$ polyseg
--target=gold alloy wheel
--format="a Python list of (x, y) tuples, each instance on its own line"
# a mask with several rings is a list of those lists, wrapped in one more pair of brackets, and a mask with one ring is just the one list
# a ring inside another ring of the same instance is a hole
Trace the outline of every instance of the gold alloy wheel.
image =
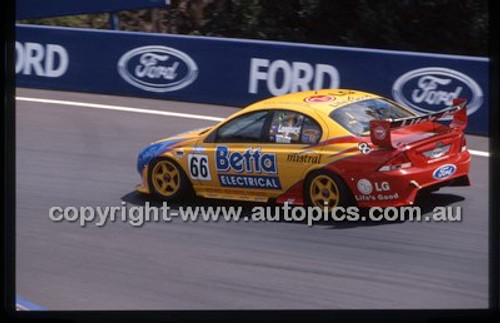
[(153, 186), (158, 193), (164, 196), (169, 197), (173, 196), (179, 190), (181, 178), (179, 171), (175, 164), (170, 161), (166, 160), (161, 160), (154, 165), (151, 178)]
[(317, 206), (323, 208), (326, 206), (330, 209), (336, 207), (339, 203), (340, 198), (338, 186), (332, 178), (326, 175), (319, 175), (312, 180), (309, 191), (311, 201), (313, 206)]

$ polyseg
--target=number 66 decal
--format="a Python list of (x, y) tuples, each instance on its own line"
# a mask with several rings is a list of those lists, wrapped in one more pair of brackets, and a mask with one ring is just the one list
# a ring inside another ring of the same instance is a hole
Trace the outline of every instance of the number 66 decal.
[(367, 143), (363, 142), (358, 145), (358, 149), (364, 154), (368, 154), (372, 151), (370, 147)]
[(191, 178), (196, 180), (209, 181), (211, 180), (210, 170), (209, 169), (208, 156), (200, 154), (188, 154), (188, 165)]

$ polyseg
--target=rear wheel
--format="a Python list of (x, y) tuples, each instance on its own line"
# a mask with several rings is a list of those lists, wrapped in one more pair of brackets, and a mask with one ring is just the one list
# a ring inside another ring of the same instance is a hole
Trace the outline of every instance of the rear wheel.
[(338, 175), (325, 171), (317, 171), (307, 177), (304, 189), (305, 200), (308, 205), (323, 208), (326, 206), (329, 210), (339, 206), (347, 207), (351, 199), (351, 194), (348, 187)]
[(185, 199), (192, 195), (192, 187), (190, 182), (183, 170), (177, 163), (167, 158), (161, 158), (153, 161), (150, 165), (148, 179), (150, 190), (154, 196), (163, 200), (171, 201), (172, 200)]

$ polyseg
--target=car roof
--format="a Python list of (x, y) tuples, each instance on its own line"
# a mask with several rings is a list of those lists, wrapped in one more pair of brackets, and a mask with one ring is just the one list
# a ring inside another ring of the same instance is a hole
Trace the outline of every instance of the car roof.
[(244, 109), (247, 112), (254, 110), (268, 109), (273, 108), (297, 108), (305, 112), (312, 110), (328, 115), (334, 110), (352, 103), (375, 98), (381, 98), (381, 96), (366, 92), (348, 89), (321, 89), (323, 90), (298, 92), (274, 97), (260, 101), (253, 104)]

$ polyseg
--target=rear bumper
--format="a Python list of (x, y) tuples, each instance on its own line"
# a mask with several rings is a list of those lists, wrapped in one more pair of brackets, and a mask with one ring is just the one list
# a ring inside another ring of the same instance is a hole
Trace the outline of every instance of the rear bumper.
[[(466, 151), (454, 156), (438, 162), (429, 164), (424, 167), (415, 167), (392, 171), (350, 175), (345, 180), (352, 192), (359, 207), (369, 207), (378, 206), (382, 207), (412, 205), (419, 191), (429, 191), (436, 190), (444, 186), (468, 186), (470, 183), (468, 176), (470, 164), (470, 154)], [(434, 176), (437, 169), (446, 165), (451, 165), (457, 168), (452, 174), (438, 178)]]

